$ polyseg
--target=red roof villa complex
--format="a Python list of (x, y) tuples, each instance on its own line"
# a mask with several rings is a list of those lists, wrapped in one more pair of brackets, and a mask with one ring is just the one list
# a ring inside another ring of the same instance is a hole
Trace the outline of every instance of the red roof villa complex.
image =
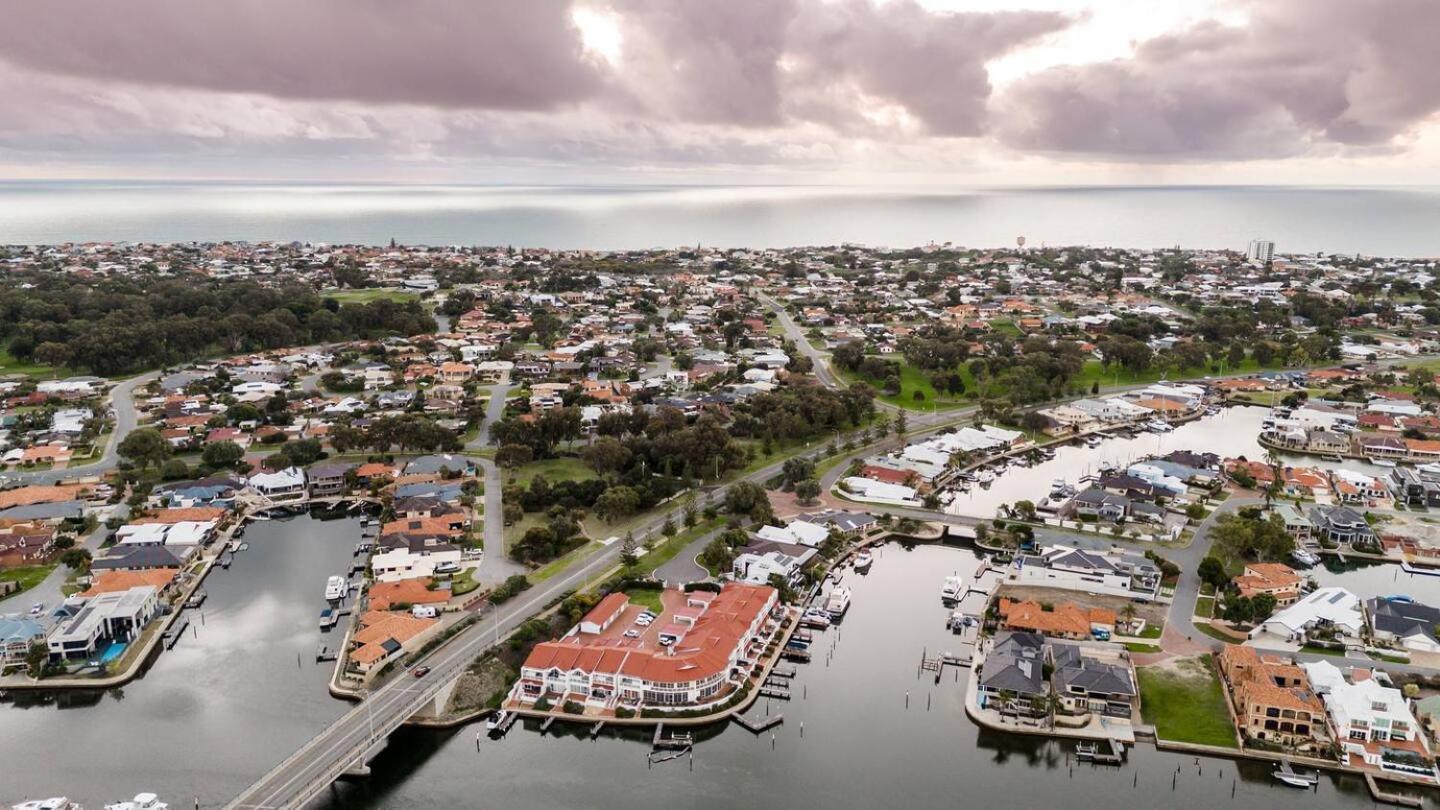
[(659, 616), (647, 620), (648, 611), (619, 593), (608, 595), (563, 638), (537, 645), (522, 666), (521, 678), (511, 696), (513, 706), (532, 708), (543, 698), (551, 705), (560, 706), (570, 700), (585, 706), (587, 714), (612, 715), (618, 707), (633, 711), (647, 706), (700, 706), (721, 702), (744, 684), (783, 622), (775, 588), (734, 583), (725, 585), (720, 592), (667, 590), (662, 593), (664, 608)]

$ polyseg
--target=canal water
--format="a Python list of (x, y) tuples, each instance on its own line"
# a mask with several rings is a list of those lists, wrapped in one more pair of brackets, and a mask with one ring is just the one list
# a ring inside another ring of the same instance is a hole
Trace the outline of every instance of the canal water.
[(20, 695), (0, 705), (0, 807), (25, 798), (65, 795), (91, 809), (146, 790), (157, 793), (174, 808), (191, 807), (197, 795), (205, 807), (219, 806), (346, 710), (347, 704), (329, 697), (325, 687), (334, 664), (315, 664), (315, 651), (322, 638), (333, 647), (343, 639), (339, 629), (323, 635), (317, 626), (327, 576), (343, 573), (361, 533), (357, 518), (322, 521), (304, 516), (250, 524), (242, 539), (249, 544), (228, 570), (216, 568), (203, 585), (209, 596), (201, 611), (192, 611), (189, 630), (173, 650), (162, 652), (142, 678), (109, 692)]
[[(1104, 439), (1096, 448), (1074, 443), (1055, 448), (1057, 457), (1032, 467), (1008, 468), (987, 487), (973, 485), (969, 493), (959, 492), (944, 511), (960, 515), (992, 517), (1000, 505), (1026, 499), (1038, 503), (1047, 497), (1055, 479), (1063, 479), (1074, 487), (1082, 476), (1095, 473), (1106, 464), (1124, 467), (1148, 457), (1163, 455), (1176, 450), (1216, 453), (1223, 458), (1243, 456), (1251, 460), (1264, 460), (1266, 451), (1258, 442), (1262, 422), (1270, 409), (1256, 406), (1235, 406), (1177, 427), (1167, 434), (1141, 433), (1132, 438), (1116, 437)], [(1385, 476), (1388, 470), (1357, 460), (1337, 462), (1316, 456), (1280, 454), (1283, 464), (1330, 469), (1343, 467), (1377, 476)]]
[(790, 702), (762, 699), (751, 714), (784, 713), (784, 724), (757, 736), (731, 725), (698, 733), (694, 757), (648, 766), (649, 730), (589, 739), (587, 727), (557, 724), (544, 736), (535, 724), (516, 726), (504, 740), (490, 740), (477, 724), (452, 732), (401, 730), (373, 763), (369, 781), (337, 785), (320, 805), (330, 809), (472, 807), (532, 809), (613, 807), (674, 808), (786, 807), (791, 808), (956, 807), (975, 808), (1217, 806), (1285, 808), (1360, 807), (1372, 805), (1361, 780), (1326, 776), (1315, 793), (1277, 786), (1267, 765), (1171, 754), (1141, 743), (1119, 769), (1071, 763), (1072, 744), (980, 730), (963, 714), (963, 671), (948, 667), (937, 685), (932, 674), (916, 677), (921, 655), (955, 648), (938, 594), (945, 576), (956, 573), (968, 578), (980, 561), (970, 550), (931, 545), (908, 548), (893, 543), (881, 549), (869, 575), (847, 573), (844, 583), (855, 591), (851, 609), (839, 627), (817, 634), (812, 664), (800, 665)]

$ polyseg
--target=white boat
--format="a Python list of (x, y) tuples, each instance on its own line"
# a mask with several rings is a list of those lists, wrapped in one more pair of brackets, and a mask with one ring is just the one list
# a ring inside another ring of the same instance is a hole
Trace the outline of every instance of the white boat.
[(837, 619), (844, 615), (850, 605), (851, 591), (838, 585), (830, 592), (826, 602), (825, 611), (832, 619)]
[(499, 729), (508, 718), (508, 711), (501, 709), (491, 714), (486, 722), (486, 727), (487, 731), (495, 731)]
[(1057, 478), (1052, 481), (1051, 491), (1052, 496), (1057, 495), (1064, 492), (1068, 485), (1065, 479), (1061, 478)]
[(1085, 445), (1092, 448), (1097, 447), (1101, 444), (1102, 440), (1099, 436), (1093, 435), (1085, 437), (1084, 441)]
[(1303, 565), (1310, 566), (1317, 565), (1320, 561), (1319, 556), (1308, 550), (1303, 548), (1297, 548), (1291, 554), (1292, 558), (1297, 562)]
[(1368, 458), (1367, 460), (1370, 464), (1381, 467), (1392, 468), (1398, 466), (1394, 460), (1381, 458)]
[(1274, 778), (1289, 786), (1300, 788), (1311, 788), (1317, 785), (1319, 781), (1319, 772), (1305, 772), (1295, 771), (1288, 762), (1282, 761), (1279, 767), (1273, 773)]
[(862, 550), (857, 555), (855, 559), (854, 566), (856, 570), (861, 572), (868, 571), (873, 562), (873, 555), (867, 550)]
[(1171, 432), (1174, 428), (1167, 423), (1158, 419), (1147, 422), (1143, 425), (1145, 430), (1155, 433), (1164, 433)]
[(830, 617), (825, 611), (815, 608), (807, 611), (802, 617), (800, 625), (814, 629), (825, 629), (829, 627), (831, 623)]
[(82, 806), (64, 797), (52, 797), (47, 799), (31, 800), (11, 805), (12, 810), (83, 810)]
[(343, 599), (347, 596), (349, 588), (349, 583), (344, 577), (338, 576), (331, 576), (327, 581), (325, 593), (325, 597), (327, 601), (337, 601)]
[(964, 593), (965, 587), (963, 580), (958, 576), (952, 576), (947, 576), (941, 590), (941, 597), (943, 601), (958, 601)]
[(976, 475), (977, 481), (983, 484), (993, 482), (995, 478), (995, 474), (987, 469), (980, 469)]
[(1401, 566), (1403, 571), (1410, 574), (1424, 575), (1429, 576), (1440, 576), (1440, 568), (1436, 568), (1425, 566), (1414, 566), (1408, 561), (1402, 561)]
[(153, 793), (140, 793), (135, 796), (133, 800), (105, 804), (105, 810), (168, 810), (169, 804), (159, 800), (157, 795)]

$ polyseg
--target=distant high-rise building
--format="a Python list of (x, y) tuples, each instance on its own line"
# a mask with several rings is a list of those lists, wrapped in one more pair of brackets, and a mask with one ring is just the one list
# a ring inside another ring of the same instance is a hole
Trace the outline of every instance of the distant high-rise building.
[(1263, 265), (1269, 263), (1273, 260), (1275, 245), (1273, 241), (1265, 240), (1254, 240), (1250, 242), (1247, 252), (1247, 258), (1251, 263)]

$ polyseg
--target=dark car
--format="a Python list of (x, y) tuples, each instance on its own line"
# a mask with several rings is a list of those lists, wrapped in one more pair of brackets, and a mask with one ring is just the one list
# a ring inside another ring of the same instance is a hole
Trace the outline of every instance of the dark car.
[(414, 676), (418, 678), (427, 675), (432, 669), (428, 666), (421, 666), (416, 668), (412, 671)]

